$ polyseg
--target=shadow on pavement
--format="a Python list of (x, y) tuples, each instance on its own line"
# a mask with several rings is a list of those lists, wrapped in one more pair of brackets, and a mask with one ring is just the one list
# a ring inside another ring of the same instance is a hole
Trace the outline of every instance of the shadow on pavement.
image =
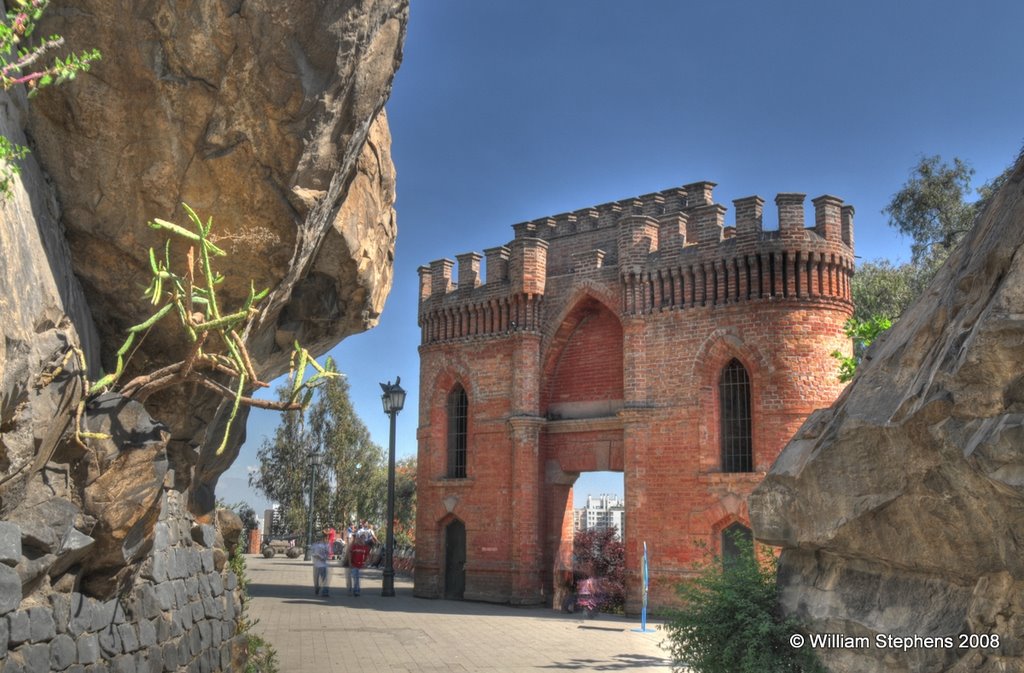
[[(252, 598), (276, 598), (345, 609), (417, 614), (462, 615), (477, 617), (520, 617), (537, 618), (577, 623), (581, 629), (620, 631), (638, 626), (638, 618), (602, 614), (597, 624), (581, 615), (559, 612), (545, 606), (519, 606), (484, 602), (414, 597), (411, 578), (396, 576), (396, 596), (388, 599), (381, 596), (382, 571), (378, 569), (365, 569), (362, 573), (362, 594), (358, 597), (350, 596), (346, 590), (344, 569), (332, 566), (330, 579), (331, 597), (315, 599), (312, 595), (312, 570), (311, 563), (296, 559), (275, 559), (258, 559), (247, 568), (249, 593)], [(272, 572), (275, 579), (283, 577), (280, 573), (283, 568), (267, 566), (286, 566), (290, 572), (284, 576), (294, 580), (294, 584), (273, 583), (261, 581)]]
[(609, 671), (627, 670), (633, 668), (646, 668), (670, 665), (669, 661), (664, 658), (641, 655), (620, 654), (613, 657), (613, 661), (592, 659), (573, 659), (563, 662), (556, 662), (540, 667), (544, 668), (572, 670)]

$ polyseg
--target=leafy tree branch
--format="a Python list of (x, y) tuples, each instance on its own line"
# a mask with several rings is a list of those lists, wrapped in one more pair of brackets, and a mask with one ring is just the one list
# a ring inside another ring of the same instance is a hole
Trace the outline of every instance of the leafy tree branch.
[[(64, 38), (55, 35), (39, 40), (32, 40), (33, 33), (49, 4), (49, 0), (12, 0), (7, 3), (10, 7), (0, 25), (0, 86), (5, 91), (23, 83), (28, 89), (28, 96), (32, 97), (45, 87), (74, 79), (81, 72), (88, 71), (92, 62), (100, 59), (100, 52), (95, 49), (79, 53), (72, 53), (62, 57), (56, 56), (46, 65), (45, 60), (50, 54), (64, 45)], [(14, 177), (21, 173), (17, 162), (28, 154), (28, 149), (0, 135), (0, 192), (5, 198), (11, 196)]]

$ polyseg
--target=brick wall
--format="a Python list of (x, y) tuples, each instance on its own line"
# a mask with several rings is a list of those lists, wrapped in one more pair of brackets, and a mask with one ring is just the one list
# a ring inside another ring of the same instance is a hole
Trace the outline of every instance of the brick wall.
[[(570, 562), (572, 484), (582, 471), (623, 471), (626, 503), (627, 610), (639, 610), (641, 548), (646, 540), (651, 558), (652, 605), (673, 603), (673, 585), (688, 574), (707, 546), (716, 550), (720, 531), (735, 521), (749, 525), (745, 499), (810, 411), (830, 404), (840, 392), (832, 350), (850, 351), (841, 326), (852, 313), (848, 283), (852, 272), (852, 209), (830, 195), (814, 199), (815, 218), (805, 227), (804, 194), (779, 195), (780, 229), (764, 230), (760, 197), (737, 200), (737, 226), (724, 225), (726, 209), (711, 200), (712, 183), (697, 184), (515, 225), (507, 279), (488, 271), (486, 284), (455, 290), (438, 280), (421, 297), (419, 319), (422, 328), (416, 594), (436, 597), (444, 594), (444, 526), (455, 518), (467, 529), (466, 598), (521, 603), (554, 601)], [(722, 368), (734, 357), (746, 367), (751, 383), (754, 472), (725, 473), (721, 470), (718, 383)], [(445, 479), (447, 423), (444, 400), (457, 381), (469, 395), (468, 478)]]

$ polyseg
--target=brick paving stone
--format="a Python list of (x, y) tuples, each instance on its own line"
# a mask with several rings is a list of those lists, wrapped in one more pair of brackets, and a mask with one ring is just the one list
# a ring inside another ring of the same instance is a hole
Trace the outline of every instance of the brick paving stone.
[[(396, 598), (380, 597), (380, 570), (364, 570), (362, 596), (353, 598), (338, 590), (327, 599), (311, 595), (311, 563), (297, 560), (246, 555), (251, 598), (248, 616), (258, 621), (253, 630), (277, 649), (281, 670), (291, 673), (408, 673), (451, 672), (514, 673), (562, 668), (580, 672), (626, 670), (632, 673), (664, 672), (671, 670), (667, 652), (660, 647), (665, 632), (638, 633), (631, 630), (640, 626), (638, 618), (602, 615), (592, 620), (543, 608), (524, 608), (473, 602), (420, 599), (412, 597), (412, 580), (396, 577)], [(340, 568), (332, 568), (334, 586), (344, 581)], [(657, 628), (656, 619), (647, 628)]]

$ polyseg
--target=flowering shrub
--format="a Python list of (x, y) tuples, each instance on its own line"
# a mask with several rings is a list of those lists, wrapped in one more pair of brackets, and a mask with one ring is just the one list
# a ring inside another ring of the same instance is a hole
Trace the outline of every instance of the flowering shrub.
[(577, 532), (574, 538), (574, 568), (578, 577), (582, 574), (592, 573), (598, 581), (601, 595), (601, 612), (622, 612), (624, 608), (625, 586), (625, 561), (624, 546), (621, 540), (617, 539), (615, 528), (605, 530), (590, 530)]

